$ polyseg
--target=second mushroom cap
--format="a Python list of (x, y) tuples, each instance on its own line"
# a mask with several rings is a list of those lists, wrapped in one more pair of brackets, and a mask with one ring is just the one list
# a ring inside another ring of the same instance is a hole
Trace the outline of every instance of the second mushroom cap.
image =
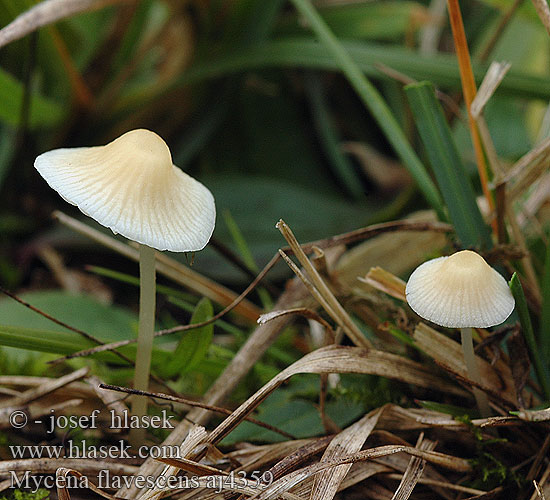
[(485, 328), (502, 323), (513, 311), (515, 302), (505, 279), (478, 254), (469, 250), (465, 250), (446, 257), (442, 257), (430, 260), (419, 266), (411, 275), (406, 287), (407, 302), (418, 315), (441, 326), (456, 328), (464, 328), (468, 327)]

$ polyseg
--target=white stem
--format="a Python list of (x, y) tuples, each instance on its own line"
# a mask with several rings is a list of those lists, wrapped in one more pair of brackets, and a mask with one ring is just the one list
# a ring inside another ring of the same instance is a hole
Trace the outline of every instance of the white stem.
[[(134, 378), (134, 388), (140, 390), (148, 391), (151, 359), (154, 335), (156, 287), (155, 280), (155, 250), (145, 245), (140, 244), (139, 248), (140, 256), (140, 293), (139, 326)], [(134, 396), (132, 403), (132, 415), (141, 417), (147, 414), (147, 398), (142, 396)], [(144, 430), (135, 429), (138, 431), (133, 433), (133, 439), (136, 443), (139, 437), (144, 437)]]
[[(476, 383), (481, 384), (481, 379), (473, 347), (472, 330), (471, 328), (461, 328), (461, 341), (465, 364), (470, 379)], [(491, 411), (487, 395), (481, 390), (475, 387), (474, 386), (473, 392), (480, 413), (483, 418), (490, 416)]]

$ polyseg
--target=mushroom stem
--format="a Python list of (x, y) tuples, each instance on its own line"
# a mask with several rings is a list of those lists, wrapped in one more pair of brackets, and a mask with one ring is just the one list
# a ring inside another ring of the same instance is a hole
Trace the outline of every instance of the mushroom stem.
[[(134, 389), (146, 391), (148, 390), (153, 341), (154, 337), (156, 285), (155, 280), (155, 250), (147, 245), (140, 244), (139, 247), (140, 258), (139, 262), (140, 268), (140, 291), (139, 324), (136, 360), (135, 364), (134, 383)], [(132, 402), (132, 415), (140, 417), (144, 416), (147, 412), (147, 398), (142, 396), (135, 396)], [(144, 433), (139, 431), (133, 434), (137, 442), (137, 434), (143, 437)]]
[[(461, 328), (461, 343), (467, 372), (471, 380), (481, 385), (481, 379), (474, 351), (472, 335), (472, 328)], [(480, 413), (483, 418), (490, 416), (491, 411), (487, 395), (481, 390), (476, 387), (473, 387), (473, 392)]]

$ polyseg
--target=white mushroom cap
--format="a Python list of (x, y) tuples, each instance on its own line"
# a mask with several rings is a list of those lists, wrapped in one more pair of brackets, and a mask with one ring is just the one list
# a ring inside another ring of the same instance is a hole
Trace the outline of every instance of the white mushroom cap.
[(104, 226), (132, 240), (160, 250), (180, 252), (201, 250), (208, 242), (215, 226), (215, 206), (213, 196), (206, 187), (172, 164), (170, 151), (163, 139), (153, 132), (143, 129), (138, 129), (126, 133), (105, 146), (56, 149), (42, 154), (35, 159), (35, 167), (49, 185), (67, 201)]
[(410, 306), (419, 316), (441, 326), (456, 328), (464, 328), (468, 327), (485, 328), (502, 323), (513, 311), (515, 302), (506, 280), (479, 255), (474, 252), (466, 250), (455, 253), (451, 256), (432, 259), (422, 264), (412, 273), (406, 286), (406, 298)]

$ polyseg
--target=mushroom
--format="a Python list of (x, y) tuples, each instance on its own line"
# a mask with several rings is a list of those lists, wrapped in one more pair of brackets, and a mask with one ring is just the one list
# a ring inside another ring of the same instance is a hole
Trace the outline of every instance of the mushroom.
[[(466, 367), (470, 378), (480, 385), (481, 381), (475, 357), (472, 338), (472, 328), (487, 328), (504, 322), (512, 312), (515, 306), (515, 302), (506, 280), (478, 254), (472, 251), (464, 250), (451, 255), (432, 259), (420, 265), (411, 275), (406, 286), (406, 296), (408, 304), (419, 316), (441, 326), (452, 328), (460, 328), (463, 353)], [(490, 412), (487, 396), (479, 388), (474, 388), (474, 394), (480, 413), (484, 416), (488, 416)]]
[[(179, 252), (189, 252), (201, 250), (208, 242), (215, 226), (215, 206), (213, 196), (206, 187), (173, 165), (170, 150), (161, 137), (149, 130), (137, 129), (126, 133), (105, 146), (55, 149), (42, 154), (35, 159), (35, 167), (48, 184), (68, 202), (76, 206), (84, 213), (111, 230), (139, 243), (140, 259), (140, 305), (138, 342), (134, 380), (134, 388), (147, 391), (154, 334), (155, 304), (155, 249)], [(133, 415), (143, 416), (146, 412), (147, 400), (144, 396), (134, 399), (132, 407)]]

